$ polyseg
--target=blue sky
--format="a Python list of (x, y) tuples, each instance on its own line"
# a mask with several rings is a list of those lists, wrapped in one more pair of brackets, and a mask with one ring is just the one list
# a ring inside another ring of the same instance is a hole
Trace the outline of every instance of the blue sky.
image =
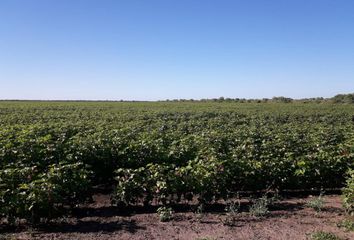
[(155, 100), (159, 99), (231, 97), (254, 98), (285, 96), (296, 98), (321, 96), (329, 97), (339, 93), (354, 92), (354, 1), (350, 0), (184, 0), (95, 0), (0, 0), (0, 99), (100, 99)]

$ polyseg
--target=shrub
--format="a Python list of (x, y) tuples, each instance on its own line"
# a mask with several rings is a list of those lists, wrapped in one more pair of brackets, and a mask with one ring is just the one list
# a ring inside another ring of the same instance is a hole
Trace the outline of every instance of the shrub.
[(161, 222), (165, 222), (170, 221), (173, 217), (173, 213), (174, 213), (172, 208), (163, 206), (164, 207), (159, 207), (157, 210), (157, 212), (159, 216), (159, 218)]
[(346, 181), (346, 185), (343, 189), (342, 194), (343, 203), (344, 207), (349, 214), (353, 214), (354, 212), (354, 171), (353, 169), (348, 172), (348, 177)]
[(316, 212), (320, 212), (323, 209), (325, 201), (324, 203), (324, 201), (322, 195), (319, 195), (319, 196), (306, 202), (306, 206), (310, 208), (313, 208)]
[(249, 211), (252, 216), (261, 217), (268, 215), (269, 213), (268, 204), (269, 206), (269, 200), (266, 196), (262, 196), (264, 197), (255, 200), (251, 206), (250, 205)]

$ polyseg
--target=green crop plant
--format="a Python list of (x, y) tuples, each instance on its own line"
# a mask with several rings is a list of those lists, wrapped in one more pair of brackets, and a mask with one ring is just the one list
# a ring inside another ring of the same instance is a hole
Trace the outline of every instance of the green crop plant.
[(173, 209), (169, 207), (163, 206), (164, 207), (159, 207), (157, 210), (157, 212), (159, 216), (160, 221), (162, 222), (166, 222), (172, 220), (173, 216)]
[(310, 208), (314, 209), (317, 212), (321, 212), (324, 207), (325, 202), (322, 195), (319, 195), (319, 196), (308, 201), (307, 201), (305, 205)]
[[(353, 125), (354, 106), (328, 103), (279, 103), (203, 102), (45, 102), (1, 101), (0, 106), (0, 216), (12, 222), (19, 218), (33, 222), (53, 218), (62, 213), (61, 209), (71, 209), (90, 198), (98, 186), (111, 190), (113, 203), (136, 204), (142, 203), (146, 205), (156, 203), (164, 205), (183, 202), (204, 205), (222, 199), (226, 200), (240, 191), (264, 191), (270, 187), (279, 191), (286, 190), (340, 188), (344, 186), (346, 170), (354, 168)], [(350, 207), (350, 186), (344, 189), (346, 205)]]
[(353, 215), (354, 213), (354, 170), (350, 170), (349, 172), (348, 170), (348, 175), (345, 187), (344, 186), (342, 196), (343, 200), (343, 203), (344, 207), (349, 214)]

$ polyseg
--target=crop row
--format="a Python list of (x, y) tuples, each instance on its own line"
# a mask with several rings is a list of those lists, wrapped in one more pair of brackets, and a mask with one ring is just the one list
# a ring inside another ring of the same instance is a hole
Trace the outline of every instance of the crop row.
[(271, 188), (281, 191), (287, 189), (316, 189), (339, 188), (343, 186), (345, 172), (354, 167), (354, 127), (351, 108), (334, 110), (331, 106), (311, 112), (314, 107), (303, 106), (292, 109), (279, 105), (280, 110), (272, 106), (261, 111), (258, 107), (251, 106), (251, 110), (232, 108), (238, 105), (192, 106), (172, 105), (172, 108), (153, 104), (145, 106), (117, 105), (97, 103), (92, 105), (40, 105), (42, 104), (0, 106), (1, 121), (0, 138), (0, 214), (11, 222), (20, 217), (33, 222), (54, 217), (65, 209), (70, 208), (89, 199), (95, 186), (102, 185), (109, 189), (113, 187), (112, 198), (114, 203), (134, 204), (139, 203), (150, 204), (154, 199), (164, 204), (173, 202), (186, 201), (197, 198), (201, 202), (208, 202), (222, 198), (226, 199), (241, 191), (253, 191)]

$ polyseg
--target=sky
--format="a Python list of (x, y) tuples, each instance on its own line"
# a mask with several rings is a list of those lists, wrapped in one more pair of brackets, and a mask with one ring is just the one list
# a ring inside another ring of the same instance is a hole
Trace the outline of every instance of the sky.
[(285, 96), (295, 98), (318, 97), (330, 97), (336, 94), (354, 92), (354, 1), (348, 0), (94, 0), (0, 0), (0, 99), (85, 100), (134, 100), (193, 99), (222, 97), (241, 98), (270, 98), (274, 96)]

